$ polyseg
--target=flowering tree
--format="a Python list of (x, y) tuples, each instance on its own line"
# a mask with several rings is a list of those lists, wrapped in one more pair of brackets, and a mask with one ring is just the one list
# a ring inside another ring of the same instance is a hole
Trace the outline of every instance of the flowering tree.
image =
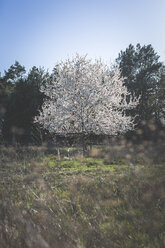
[(52, 82), (41, 89), (48, 97), (44, 104), (39, 116), (34, 120), (43, 125), (43, 127), (53, 134), (55, 133), (65, 135), (70, 133), (89, 134), (89, 133), (102, 134), (115, 135), (119, 133), (123, 133), (134, 128), (134, 122), (133, 118), (125, 114), (125, 110), (135, 107), (138, 103), (137, 99), (130, 98), (129, 105), (127, 102), (127, 97), (129, 93), (124, 85), (124, 78), (121, 77), (119, 68), (111, 68), (107, 66), (100, 60), (92, 61), (87, 59), (86, 56), (81, 56), (77, 55), (71, 60), (69, 59), (57, 65), (54, 71)]

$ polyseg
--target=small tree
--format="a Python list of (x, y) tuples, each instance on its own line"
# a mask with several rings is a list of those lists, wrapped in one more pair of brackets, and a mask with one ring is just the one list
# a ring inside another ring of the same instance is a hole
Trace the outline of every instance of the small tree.
[(75, 55), (77, 56), (71, 60), (69, 59), (57, 65), (52, 76), (52, 82), (44, 87), (42, 87), (42, 92), (44, 92), (47, 98), (40, 113), (40, 116), (36, 117), (36, 121), (43, 125), (43, 127), (53, 134), (60, 134), (65, 135), (71, 133), (79, 133), (83, 137), (87, 134), (93, 133), (96, 134), (100, 134), (115, 135), (119, 133), (123, 133), (134, 128), (134, 122), (133, 118), (125, 114), (126, 109), (135, 107), (138, 103), (137, 99), (131, 98), (128, 105), (127, 100), (127, 96), (131, 94), (127, 90), (126, 86), (123, 86), (124, 78), (121, 77), (119, 68), (111, 68), (107, 66), (100, 60), (92, 61), (87, 59), (86, 56)]

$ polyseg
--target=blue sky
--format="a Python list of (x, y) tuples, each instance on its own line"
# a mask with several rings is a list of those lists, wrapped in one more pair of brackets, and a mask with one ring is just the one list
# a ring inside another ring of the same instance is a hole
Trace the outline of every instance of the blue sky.
[(112, 62), (117, 57), (120, 50), (125, 50), (131, 42), (135, 46), (138, 42), (142, 45), (152, 44), (155, 50), (160, 56), (160, 60), (165, 62), (165, 0), (0, 0), (0, 56), (1, 60), (0, 67), (0, 72), (6, 70), (17, 60), (28, 69), (34, 65), (52, 69), (57, 62), (68, 57), (73, 55), (77, 52), (81, 54), (88, 54), (88, 58), (98, 58), (102, 57), (106, 63)]

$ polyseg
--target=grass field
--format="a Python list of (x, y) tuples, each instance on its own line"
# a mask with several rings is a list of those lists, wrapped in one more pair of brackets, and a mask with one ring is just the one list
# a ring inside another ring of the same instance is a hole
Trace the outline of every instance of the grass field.
[(89, 156), (84, 157), (75, 152), (73, 157), (68, 153), (76, 149), (63, 149), (63, 155), (52, 151), (47, 153), (43, 148), (28, 148), (22, 149), (0, 147), (0, 248), (20, 248), (24, 247), (35, 248), (104, 248), (165, 248), (165, 210), (164, 206), (165, 202), (165, 167), (162, 160), (151, 163), (150, 159), (143, 161), (142, 157), (136, 157), (134, 153), (137, 148), (132, 150), (132, 156), (127, 150), (125, 159), (116, 152), (120, 149), (112, 150), (108, 150), (104, 147), (98, 146), (89, 153)]

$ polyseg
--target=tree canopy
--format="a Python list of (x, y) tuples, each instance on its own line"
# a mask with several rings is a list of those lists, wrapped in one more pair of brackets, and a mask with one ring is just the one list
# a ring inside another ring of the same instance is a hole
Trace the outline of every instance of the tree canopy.
[[(47, 137), (53, 133), (65, 135), (70, 133), (75, 134), (79, 133), (97, 135), (97, 134), (114, 135), (125, 132), (139, 126), (144, 129), (143, 123), (155, 122), (158, 129), (163, 127), (165, 123), (165, 68), (158, 55), (150, 44), (142, 46), (138, 44), (134, 46), (130, 44), (126, 50), (120, 52), (115, 65), (109, 67), (99, 60), (93, 62), (85, 56), (77, 56), (72, 59), (66, 60), (55, 66), (51, 74), (47, 72), (42, 68), (32, 67), (27, 74), (25, 67), (17, 61), (6, 70), (2, 77), (0, 73), (0, 139), (9, 142), (13, 140), (26, 143), (31, 142), (39, 138), (40, 134), (46, 133)], [(138, 105), (136, 100), (140, 96)]]
[(26, 142), (32, 141), (32, 138), (34, 126), (33, 121), (34, 117), (38, 114), (38, 112), (42, 105), (44, 97), (43, 93), (40, 92), (40, 86), (47, 80), (48, 74), (44, 72), (43, 68), (32, 67), (28, 74), (24, 78), (19, 76), (16, 81), (16, 75), (13, 74), (13, 78), (15, 78), (14, 88), (8, 100), (6, 107), (6, 111), (4, 117), (4, 121), (2, 131), (4, 138), (9, 141), (13, 140), (17, 141)]
[(159, 61), (159, 57), (151, 45), (146, 45), (142, 46), (138, 44), (134, 47), (131, 43), (126, 50), (120, 52), (118, 57), (116, 61), (119, 63), (121, 70), (122, 77), (126, 77), (125, 84), (131, 94), (135, 94), (137, 96), (141, 95), (139, 105), (137, 109), (136, 113), (139, 117), (138, 122), (142, 120), (149, 120), (154, 118), (156, 109), (155, 108), (153, 98), (157, 95), (156, 93), (159, 86), (163, 64)]
[(86, 56), (80, 56), (78, 55), (72, 59), (69, 59), (57, 65), (54, 71), (52, 82), (44, 87), (42, 87), (42, 91), (48, 97), (44, 103), (40, 116), (36, 117), (36, 121), (43, 125), (45, 129), (52, 133), (62, 134), (77, 133), (88, 134), (90, 133), (115, 135), (119, 133), (123, 133), (133, 128), (134, 125), (133, 118), (125, 114), (125, 110), (135, 107), (138, 103), (137, 99), (130, 98), (129, 105), (127, 102), (127, 96), (130, 94), (127, 89), (123, 84), (125, 80), (121, 77), (119, 68), (111, 68), (106, 65), (100, 60), (92, 61), (87, 59)]

